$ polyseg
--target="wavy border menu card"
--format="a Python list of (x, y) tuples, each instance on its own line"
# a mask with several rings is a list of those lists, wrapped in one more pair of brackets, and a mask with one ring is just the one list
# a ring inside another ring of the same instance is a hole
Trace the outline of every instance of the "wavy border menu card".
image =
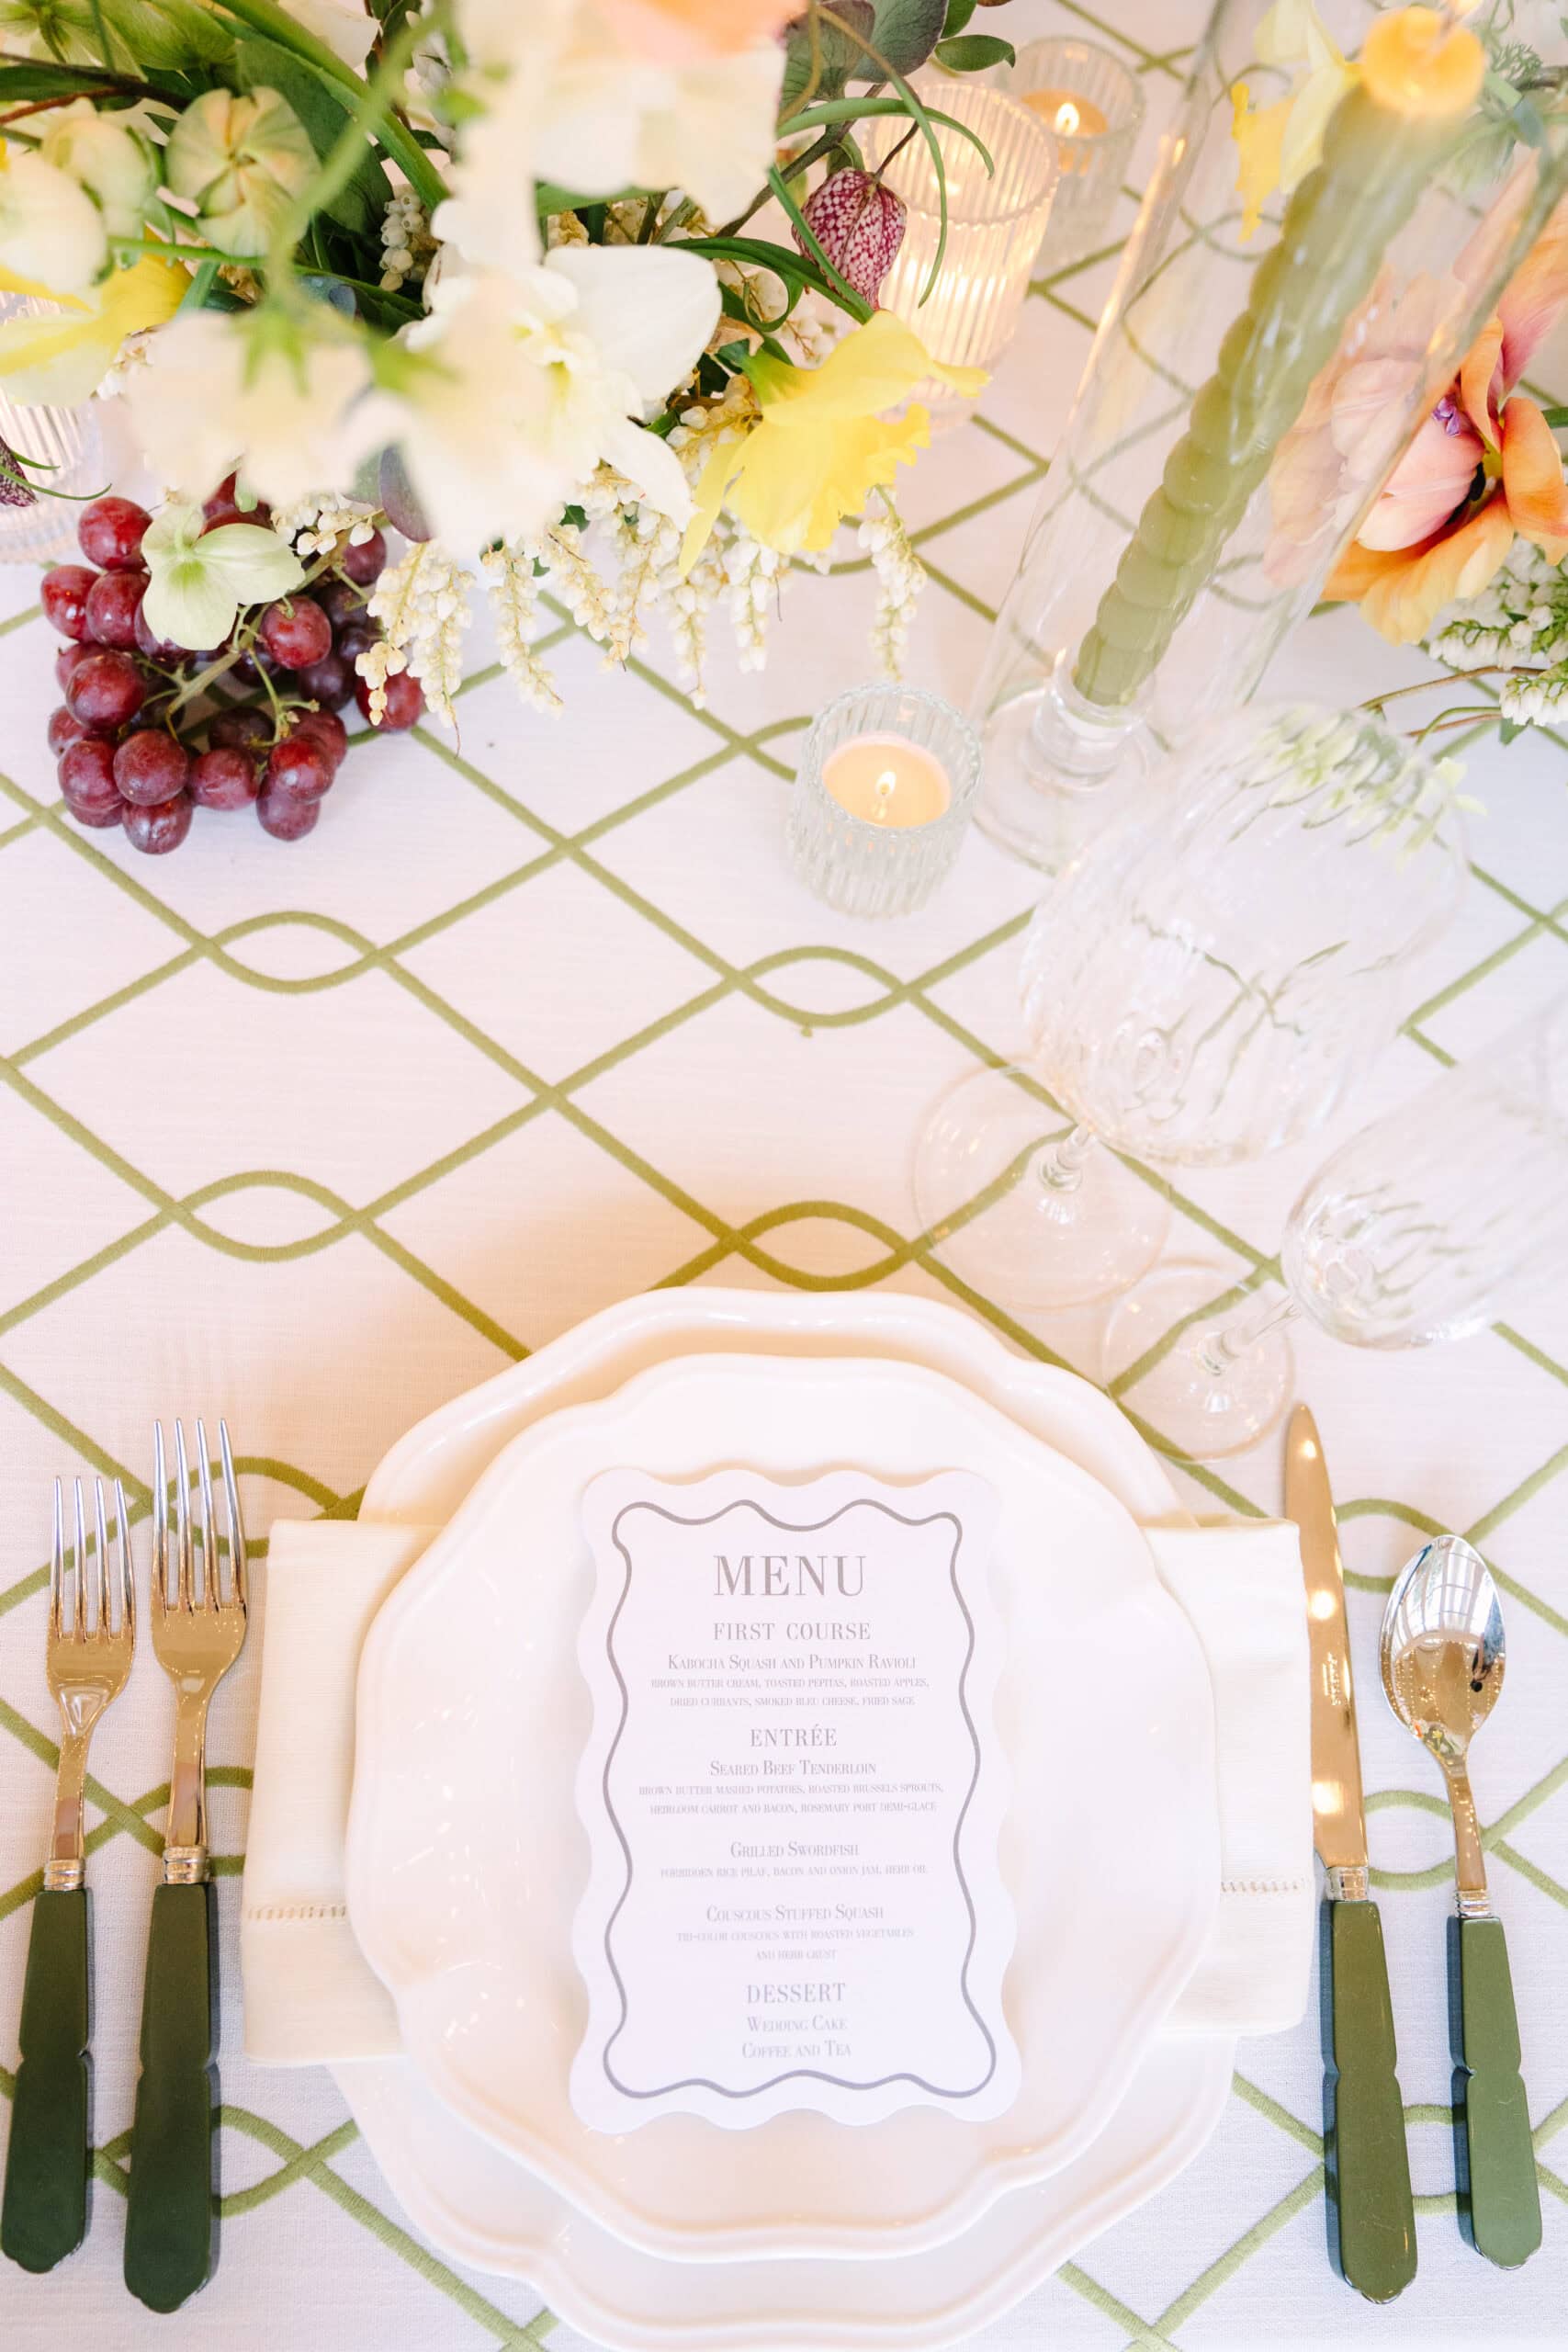
[(985, 1481), (958, 1471), (900, 1486), (849, 1470), (787, 1486), (739, 1469), (679, 1486), (617, 1469), (592, 1482), (583, 1507), (597, 1573), (580, 1646), (594, 1712), (577, 1792), (592, 1849), (591, 1879), (574, 1924), (574, 1952), (589, 1993), (589, 2022), (570, 2078), (573, 2108), (591, 2127), (619, 2132), (671, 2111), (747, 2128), (787, 2109), (812, 2109), (843, 2122), (869, 2122), (916, 2103), (977, 2119), (1001, 2112), (1017, 2096), (1018, 2062), (1000, 1999), (1015, 1928), (997, 1855), (1009, 1781), (991, 1721), (1001, 1642), (988, 1569), (997, 1504)]

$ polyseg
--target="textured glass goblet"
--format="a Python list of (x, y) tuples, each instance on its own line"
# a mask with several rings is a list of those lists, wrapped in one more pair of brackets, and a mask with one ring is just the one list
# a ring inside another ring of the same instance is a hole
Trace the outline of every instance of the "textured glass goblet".
[(1242, 1309), (1215, 1313), (1226, 1278), (1212, 1264), (1165, 1268), (1120, 1306), (1107, 1330), (1107, 1369), (1113, 1374), (1162, 1350), (1126, 1391), (1164, 1438), (1193, 1459), (1214, 1459), (1253, 1444), (1280, 1420), (1295, 1385), (1288, 1323), (1305, 1313), (1333, 1337), (1360, 1347), (1403, 1350), (1468, 1334), (1498, 1318), (1529, 1288), (1568, 1262), (1568, 994), (1396, 1109), (1370, 1123), (1329, 1158), (1294, 1204), (1280, 1253), (1285, 1286)]
[(1254, 1158), (1294, 1142), (1325, 1120), (1396, 1031), (1398, 968), (1438, 933), (1458, 904), (1465, 872), (1461, 833), (1444, 771), (1371, 715), (1288, 706), (1240, 713), (1209, 731), (1150, 784), (1123, 823), (1087, 851), (1059, 878), (1035, 915), (1023, 957), (1022, 996), (1032, 1054), (1028, 1067), (981, 1073), (940, 1102), (918, 1145), (914, 1186), (920, 1222), (955, 1272), (1001, 1303), (1038, 1309), (1077, 1306), (1129, 1287), (1156, 1258), (1169, 1214), (1158, 1183), (1113, 1155), (1165, 1165), (1217, 1165)]

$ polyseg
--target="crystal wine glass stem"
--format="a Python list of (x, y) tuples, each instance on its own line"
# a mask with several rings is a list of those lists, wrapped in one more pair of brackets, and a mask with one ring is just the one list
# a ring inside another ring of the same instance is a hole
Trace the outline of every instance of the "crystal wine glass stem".
[(1243, 1316), (1199, 1341), (1196, 1353), (1200, 1366), (1215, 1380), (1224, 1377), (1233, 1364), (1250, 1351), (1268, 1332), (1296, 1317), (1302, 1311), (1288, 1294), (1266, 1300), (1256, 1306), (1250, 1315)]
[(1099, 1139), (1091, 1129), (1078, 1123), (1067, 1134), (1044, 1147), (1040, 1153), (1037, 1163), (1040, 1181), (1045, 1187), (1059, 1193), (1075, 1193), (1081, 1184), (1085, 1164), (1090, 1153), (1096, 1148)]

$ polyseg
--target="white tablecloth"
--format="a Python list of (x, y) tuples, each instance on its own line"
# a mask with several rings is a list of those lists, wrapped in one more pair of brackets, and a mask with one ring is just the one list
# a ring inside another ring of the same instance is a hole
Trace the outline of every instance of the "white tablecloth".
[[(407, 738), (354, 754), (314, 838), (288, 848), (238, 819), (200, 823), (180, 854), (155, 863), (61, 816), (44, 741), (52, 639), (29, 611), (35, 582), (7, 577), (0, 866), (0, 2088), (7, 2092), (31, 1900), (46, 1833), (55, 1733), (42, 1673), (49, 1490), (56, 1472), (117, 1470), (144, 1504), (153, 1414), (227, 1414), (243, 1463), (247, 1520), (352, 1509), (371, 1465), (411, 1420), (607, 1301), (660, 1283), (886, 1283), (950, 1296), (941, 1265), (911, 1259), (910, 1139), (935, 1093), (1017, 1036), (1016, 936), (1036, 880), (976, 837), (926, 914), (882, 928), (829, 915), (790, 877), (780, 851), (786, 777), (802, 727), (827, 695), (869, 672), (870, 580), (852, 560), (829, 580), (794, 580), (761, 678), (717, 646), (704, 712), (672, 686), (667, 646), (613, 675), (568, 628), (554, 656), (570, 700), (558, 722), (523, 712), (502, 678), (464, 696), (460, 755)], [(1451, 1525), (1484, 1545), (1503, 1582), (1510, 1643), (1507, 1698), (1475, 1762), (1498, 1905), (1507, 1922), (1542, 2179), (1546, 2245), (1523, 2273), (1500, 2275), (1461, 2246), (1453, 2215), (1443, 1956), (1450, 1842), (1434, 1774), (1374, 1702), (1361, 1725), (1420, 2215), (1420, 2278), (1394, 2309), (1374, 2312), (1332, 2277), (1324, 2256), (1316, 2026), (1244, 2048), (1225, 2122), (1192, 2170), (985, 2335), (985, 2346), (1097, 2347), (1562, 2345), (1568, 2319), (1568, 1577), (1560, 1530), (1568, 1465), (1568, 1291), (1558, 1287), (1500, 1330), (1419, 1356), (1362, 1356), (1306, 1330), (1298, 1351), (1341, 1498), (1364, 1690), (1383, 1589), (1422, 1530)], [(168, 1688), (147, 1646), (93, 1750), (97, 2200), (86, 2251), (49, 2280), (0, 2265), (0, 2338), (15, 2347), (224, 2344), (232, 2352), (461, 2352), (538, 2336), (527, 2290), (456, 2272), (409, 2232), (325, 2075), (258, 2073), (242, 2061), (232, 1932), (259, 1644), (214, 1707), (214, 1826), (224, 1928), (222, 2251), (214, 2282), (184, 2313), (155, 2321), (119, 2285), (124, 2176), (142, 1960), (167, 1767)], [(938, 442), (903, 495), (932, 575), (911, 644), (909, 674), (964, 700), (1111, 277), (1104, 263), (1038, 288), (979, 421)], [(1411, 986), (1409, 1028), (1342, 1126), (1414, 1087), (1568, 979), (1568, 804), (1562, 744), (1540, 735), (1476, 756), (1475, 872), (1461, 921)], [(1258, 1166), (1179, 1182), (1173, 1250), (1247, 1270), (1267, 1261), (1323, 1139)], [(1168, 0), (1019, 0), (1007, 28), (1102, 29), (1143, 73), (1150, 101), (1141, 172), (1199, 12)], [(1419, 671), (1344, 613), (1307, 627), (1278, 665), (1289, 686), (1348, 697)], [(1197, 1507), (1279, 1508), (1274, 1445), (1183, 1486)], [(998, 1328), (1093, 1370), (1098, 1318), (1020, 1327), (989, 1302)]]

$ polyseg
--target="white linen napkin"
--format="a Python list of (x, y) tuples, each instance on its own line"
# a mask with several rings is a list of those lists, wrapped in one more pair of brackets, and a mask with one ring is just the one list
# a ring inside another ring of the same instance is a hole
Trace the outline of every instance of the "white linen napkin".
[[(397, 2055), (401, 2043), (391, 1999), (361, 1954), (346, 1913), (344, 1850), (354, 1759), (355, 1686), (361, 1645), (376, 1610), (439, 1530), (322, 1520), (276, 1523), (268, 1555), (259, 1723), (241, 1922), (246, 2052), (260, 2064), (297, 2065)], [(1295, 1528), (1287, 1522), (1229, 1521), (1209, 1527), (1146, 1530), (1161, 1577), (1191, 1620), (1208, 1660), (1215, 1698), (1222, 1889), (1215, 1926), (1196, 1970), (1166, 2023), (1167, 2032), (1234, 2036), (1282, 2030), (1299, 2019), (1307, 1997), (1314, 1917), (1308, 1710), (1309, 1671), (1303, 1579)]]

